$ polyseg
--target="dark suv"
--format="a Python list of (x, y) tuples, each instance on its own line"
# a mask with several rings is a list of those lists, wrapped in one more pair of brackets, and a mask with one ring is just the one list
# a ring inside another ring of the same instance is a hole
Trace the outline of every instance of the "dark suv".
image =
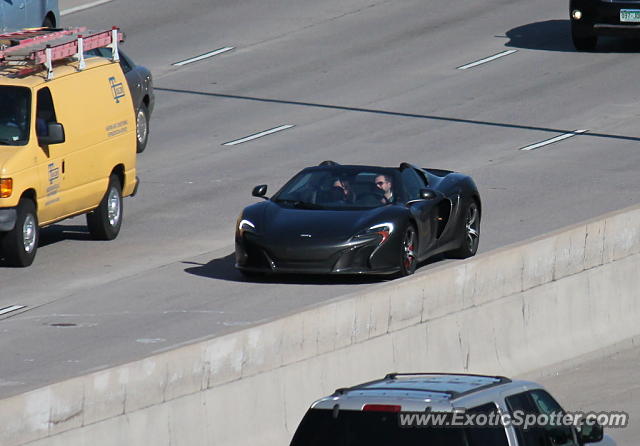
[(604, 35), (613, 36), (640, 36), (640, 1), (636, 0), (619, 1), (615, 0), (570, 0), (570, 12), (572, 39), (576, 49), (580, 51), (593, 51), (597, 44), (598, 36)]
[[(338, 389), (334, 394), (316, 401), (306, 413), (291, 442), (291, 446), (477, 446), (581, 446), (587, 443), (596, 443), (602, 446), (615, 444), (611, 438), (603, 435), (602, 427), (593, 422), (579, 423), (580, 429), (571, 423), (550, 422), (553, 417), (568, 416), (554, 398), (539, 385), (532, 382), (511, 380), (505, 377), (462, 374), (441, 374), (423, 373), (401, 374), (393, 373), (380, 380), (369, 382), (350, 388)], [(517, 422), (529, 418), (550, 421), (544, 425), (541, 421), (527, 425)]]

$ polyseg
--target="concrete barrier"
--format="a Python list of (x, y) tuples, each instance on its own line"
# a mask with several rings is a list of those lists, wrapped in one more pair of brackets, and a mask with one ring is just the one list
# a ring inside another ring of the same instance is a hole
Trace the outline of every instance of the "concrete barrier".
[(24, 445), (104, 446), (141, 445), (264, 445), (287, 444), (309, 403), (339, 387), (381, 377), (389, 371), (463, 371), (512, 375), (540, 368), (608, 346), (640, 334), (640, 306), (636, 292), (640, 287), (640, 207), (633, 207), (541, 237), (427, 271), (413, 277), (382, 284), (362, 294), (353, 294), (264, 324), (53, 385), (0, 401), (0, 444), (4, 446)]

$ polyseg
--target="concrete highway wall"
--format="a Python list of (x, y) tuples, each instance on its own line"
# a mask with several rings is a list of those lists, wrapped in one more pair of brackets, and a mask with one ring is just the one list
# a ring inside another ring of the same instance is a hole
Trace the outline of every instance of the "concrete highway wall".
[(134, 362), (73, 379), (0, 401), (0, 446), (24, 445), (97, 446), (148, 445), (265, 445), (287, 444), (305, 410), (312, 401), (338, 388), (379, 377), (390, 371), (459, 371), (511, 375), (540, 368), (608, 346), (640, 334), (640, 306), (636, 290), (640, 289), (640, 207), (633, 207), (532, 240), (433, 269), (413, 277), (380, 284), (364, 294), (353, 295), (247, 329), (180, 348)]

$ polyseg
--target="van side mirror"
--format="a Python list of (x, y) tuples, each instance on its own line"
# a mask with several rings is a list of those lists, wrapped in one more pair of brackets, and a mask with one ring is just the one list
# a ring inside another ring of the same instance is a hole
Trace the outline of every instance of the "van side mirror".
[(259, 186), (255, 186), (252, 192), (252, 196), (256, 197), (265, 198), (267, 197), (265, 197), (267, 190), (268, 185), (257, 185)]
[(582, 421), (578, 435), (580, 444), (593, 443), (601, 442), (604, 436), (603, 427), (593, 421), (589, 423), (585, 423), (583, 419)]
[(47, 127), (48, 131), (48, 135), (38, 135), (38, 141), (40, 145), (47, 145), (65, 143), (65, 133), (63, 125), (59, 123), (49, 123)]

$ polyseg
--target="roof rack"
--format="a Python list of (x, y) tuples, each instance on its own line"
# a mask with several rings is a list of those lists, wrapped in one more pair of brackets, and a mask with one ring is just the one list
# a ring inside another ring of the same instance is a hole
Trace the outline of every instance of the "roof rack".
[(432, 389), (424, 388), (394, 387), (393, 390), (402, 391), (422, 392), (446, 394), (452, 399), (454, 399), (496, 386), (512, 382), (509, 378), (502, 376), (497, 376), (461, 373), (388, 373), (384, 378), (363, 383), (352, 387), (335, 389), (334, 395), (342, 395), (350, 391), (375, 390), (382, 390), (379, 388), (367, 387), (373, 384), (379, 384), (387, 381), (394, 380), (398, 377), (420, 376), (424, 377), (435, 376), (454, 376), (476, 378), (484, 378), (493, 379), (496, 381), (460, 392), (449, 390)]
[(454, 376), (465, 377), (486, 378), (495, 379), (502, 383), (506, 383), (511, 382), (511, 379), (503, 376), (495, 375), (488, 375), (465, 373), (434, 372), (428, 372), (402, 373), (395, 372), (389, 373), (382, 379), (384, 380), (390, 380), (394, 379), (398, 377), (419, 376)]
[(115, 25), (111, 30), (97, 31), (88, 31), (86, 27), (79, 27), (62, 29), (42, 28), (34, 28), (12, 33), (0, 34), (0, 66), (13, 66), (22, 67), (18, 74), (24, 75), (33, 73), (44, 67), (47, 71), (47, 80), (53, 79), (53, 62), (62, 60), (72, 57), (79, 61), (79, 70), (83, 70), (85, 66), (84, 52), (98, 48), (107, 47), (112, 49), (112, 61), (119, 61), (118, 43), (124, 41), (124, 35)]
[[(401, 388), (395, 387), (389, 390), (405, 392), (417, 392), (428, 393), (432, 394), (435, 393), (447, 395), (451, 398), (453, 398), (459, 395), (459, 393), (454, 391), (444, 390), (427, 389), (413, 388)], [(350, 388), (339, 388), (335, 390), (334, 394), (341, 395), (351, 391), (380, 391), (380, 388), (376, 388), (355, 386)]]

